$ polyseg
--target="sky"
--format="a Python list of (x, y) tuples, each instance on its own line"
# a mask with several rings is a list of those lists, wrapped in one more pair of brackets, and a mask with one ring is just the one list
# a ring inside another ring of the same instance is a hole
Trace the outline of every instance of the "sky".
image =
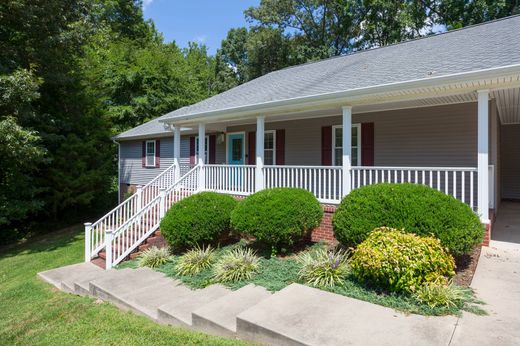
[(237, 27), (248, 26), (243, 13), (245, 9), (259, 4), (260, 0), (143, 0), (144, 18), (153, 20), (158, 30), (163, 33), (166, 42), (174, 41), (181, 47), (186, 47), (190, 41), (195, 42), (202, 43), (206, 45), (210, 54), (214, 54), (220, 46), (221, 42), (226, 36), (229, 29)]

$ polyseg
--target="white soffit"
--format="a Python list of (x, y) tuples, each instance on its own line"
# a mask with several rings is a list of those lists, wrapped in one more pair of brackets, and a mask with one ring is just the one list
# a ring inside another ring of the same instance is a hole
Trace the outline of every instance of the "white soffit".
[(491, 93), (492, 97), (496, 99), (496, 103), (501, 122), (501, 123), (505, 125), (510, 124), (520, 124), (520, 88), (512, 88), (508, 89), (493, 90)]

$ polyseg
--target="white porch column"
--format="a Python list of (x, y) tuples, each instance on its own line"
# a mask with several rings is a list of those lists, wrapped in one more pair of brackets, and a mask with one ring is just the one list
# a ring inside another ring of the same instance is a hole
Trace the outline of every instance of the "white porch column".
[(351, 192), (351, 148), (352, 126), (352, 106), (343, 106), (342, 109), (342, 126), (343, 130), (342, 141), (343, 139), (342, 146), (343, 150), (342, 159), (342, 171), (343, 189), (342, 193), (344, 197)]
[(175, 167), (174, 180), (176, 181), (180, 178), (181, 174), (180, 167), (180, 149), (181, 135), (181, 131), (180, 126), (175, 126), (174, 129), (173, 153)]
[(257, 116), (256, 141), (256, 158), (255, 181), (255, 191), (261, 191), (264, 187), (264, 174), (263, 170), (264, 162), (264, 143), (265, 121), (265, 116)]
[(199, 185), (199, 190), (204, 190), (205, 188), (205, 170), (204, 166), (205, 162), (205, 124), (203, 123), (199, 123), (198, 144), (199, 149), (197, 154), (198, 156), (198, 165), (200, 166)]
[(478, 90), (478, 146), (478, 197), (478, 206), (477, 211), (480, 216), (483, 223), (489, 223), (489, 188), (488, 169), (489, 161), (488, 157), (489, 145), (489, 108), (488, 104), (489, 100), (489, 90)]

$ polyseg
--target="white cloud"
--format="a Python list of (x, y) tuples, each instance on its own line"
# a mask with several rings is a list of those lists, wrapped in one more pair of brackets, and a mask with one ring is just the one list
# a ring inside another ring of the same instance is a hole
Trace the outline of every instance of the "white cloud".
[(143, 9), (145, 9), (155, 0), (143, 0)]

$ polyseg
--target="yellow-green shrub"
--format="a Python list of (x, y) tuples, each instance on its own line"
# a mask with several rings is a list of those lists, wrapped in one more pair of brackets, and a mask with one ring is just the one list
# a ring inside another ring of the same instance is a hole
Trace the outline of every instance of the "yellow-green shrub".
[(397, 292), (413, 292), (425, 283), (434, 282), (441, 284), (447, 284), (449, 278), (453, 277), (455, 266), (453, 258), (444, 248), (438, 239), (431, 237), (422, 237), (399, 230), (387, 228), (376, 228), (354, 251), (350, 263), (353, 275), (360, 280), (382, 288)]

